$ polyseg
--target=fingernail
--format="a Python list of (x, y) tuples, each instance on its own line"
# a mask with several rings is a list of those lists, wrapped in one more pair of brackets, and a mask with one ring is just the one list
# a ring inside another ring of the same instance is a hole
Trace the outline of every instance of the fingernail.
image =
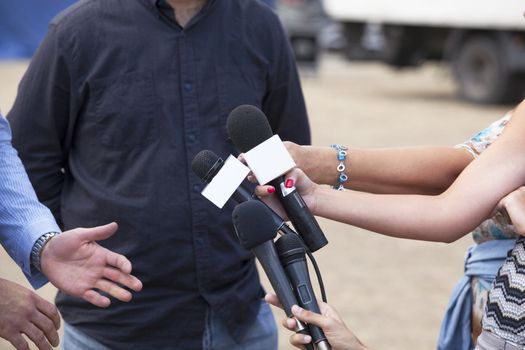
[(270, 194), (275, 192), (275, 188), (272, 186), (271, 186), (267, 188), (267, 192), (270, 193)]
[(295, 327), (296, 324), (294, 319), (288, 318), (286, 321), (286, 323), (288, 327), (288, 328), (292, 328)]
[(304, 335), (303, 338), (303, 343), (306, 344), (310, 343), (312, 340), (311, 336), (307, 335)]
[(294, 180), (292, 179), (287, 179), (285, 183), (285, 187), (288, 188), (292, 188), (294, 185)]

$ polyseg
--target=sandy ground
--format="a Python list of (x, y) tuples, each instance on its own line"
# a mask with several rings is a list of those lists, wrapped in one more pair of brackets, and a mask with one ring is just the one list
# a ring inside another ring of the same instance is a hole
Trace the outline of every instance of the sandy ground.
[[(452, 244), (427, 243), (389, 238), (352, 227), (320, 219), (321, 225), (331, 243), (315, 254), (323, 275), (329, 302), (337, 307), (347, 324), (371, 349), (433, 349), (450, 290), (462, 273), (462, 261), (465, 250), (472, 242), (468, 236)], [(317, 73), (310, 72), (302, 76), (305, 95), (311, 120), (314, 145), (339, 143), (357, 147), (381, 147), (415, 145), (453, 145), (462, 141), (481, 128), (503, 115), (510, 106), (479, 106), (460, 101), (454, 95), (454, 86), (446, 67), (429, 65), (415, 71), (393, 71), (381, 65), (370, 63), (350, 63), (331, 55), (323, 58)], [(0, 62), (0, 107), (4, 114), (11, 108), (19, 81), (27, 66), (26, 62)], [(10, 260), (5, 251), (0, 251), (0, 276), (28, 285), (17, 266)], [(289, 332), (280, 327), (280, 349), (292, 349), (288, 342)], [(55, 290), (51, 285), (37, 291), (47, 299), (52, 301)], [(280, 310), (273, 310), (280, 325), (283, 314)], [(12, 349), (10, 345), (0, 339), (0, 349)], [(263, 276), (263, 285), (269, 285)]]

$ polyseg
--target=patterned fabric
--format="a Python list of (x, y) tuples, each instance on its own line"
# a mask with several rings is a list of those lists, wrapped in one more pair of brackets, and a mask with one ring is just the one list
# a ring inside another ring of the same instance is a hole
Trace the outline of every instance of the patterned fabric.
[(525, 237), (520, 237), (516, 242), (514, 249), (510, 252), (504, 264), (498, 273), (494, 282), (493, 287), (489, 293), (485, 314), (483, 320), (483, 330), (492, 332), (504, 339), (520, 345), (525, 345), (525, 300), (524, 296), (525, 288)]
[(37, 271), (31, 270), (30, 257), (31, 248), (38, 238), (47, 232), (59, 232), (60, 230), (48, 208), (41, 204), (38, 200), (16, 151), (11, 144), (11, 130), (7, 120), (0, 114), (0, 243), (19, 266), (28, 280), (34, 288), (38, 288), (48, 282), (45, 276)]
[[(463, 143), (456, 146), (456, 148), (466, 149), (475, 159), (494, 142), (501, 133), (511, 118), (513, 111), (512, 109), (505, 116), (489, 125), (488, 127), (480, 131)], [(498, 213), (490, 219), (486, 220), (473, 231), (473, 239), (478, 244), (489, 240), (498, 239), (515, 239), (519, 236), (514, 231), (513, 227), (506, 216), (500, 213)]]
[(509, 121), (514, 111), (512, 110), (508, 112), (501, 119), (497, 120), (484, 129), (478, 132), (468, 140), (463, 143), (456, 146), (458, 148), (463, 148), (472, 154), (475, 159), (478, 156), (495, 141)]
[[(445, 350), (471, 349), (472, 345), (471, 340), (463, 334), (465, 326), (471, 328), (471, 339), (475, 341), (481, 332), (482, 326), (482, 319), (492, 282), (496, 274), (496, 270), (489, 271), (489, 260), (479, 259), (478, 263), (479, 271), (468, 272), (466, 258), (465, 276), (458, 284), (463, 286), (463, 294), (456, 291), (457, 286), (452, 295), (447, 312), (442, 324), (438, 344), (438, 349)], [(495, 240), (512, 240), (510, 245), (500, 243), (498, 250), (492, 252), (499, 255), (498, 268), (504, 263), (507, 250), (512, 248), (514, 241), (518, 236), (515, 232), (507, 217), (500, 213), (485, 221), (473, 231), (473, 240), (477, 244), (469, 249), (484, 248), (482, 243), (489, 243)], [(509, 121), (513, 111), (509, 111), (504, 117), (494, 122), (486, 128), (477, 133), (468, 140), (455, 147), (467, 150), (475, 159), (495, 141)], [(461, 314), (468, 312), (470, 315), (457, 322), (454, 327), (451, 316), (457, 312)], [(466, 312), (467, 303), (471, 304)], [(464, 293), (469, 293), (467, 297)]]

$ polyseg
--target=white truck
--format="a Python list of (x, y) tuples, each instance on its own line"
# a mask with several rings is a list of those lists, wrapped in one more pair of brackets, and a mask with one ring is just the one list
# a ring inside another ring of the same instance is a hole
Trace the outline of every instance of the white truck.
[(347, 44), (346, 54), (349, 59), (378, 58), (393, 66), (400, 67), (416, 66), (426, 60), (445, 60), (450, 63), (462, 97), (468, 100), (480, 103), (503, 103), (516, 102), (523, 98), (525, 89), (525, 20), (523, 16), (525, 1), (520, 0), (324, 0), (325, 10), (331, 17), (342, 24)]

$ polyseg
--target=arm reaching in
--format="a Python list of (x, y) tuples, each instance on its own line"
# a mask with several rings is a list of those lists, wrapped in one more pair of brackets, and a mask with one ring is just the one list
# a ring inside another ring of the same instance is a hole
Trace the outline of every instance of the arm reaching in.
[(113, 252), (99, 245), (95, 241), (106, 239), (113, 235), (117, 229), (117, 223), (112, 223), (92, 228), (79, 228), (64, 232), (54, 237), (44, 246), (41, 257), (41, 263), (42, 271), (53, 285), (67, 294), (82, 298), (96, 306), (105, 307), (110, 306), (110, 299), (95, 290), (104, 292), (121, 301), (131, 301), (132, 293), (123, 287), (126, 287), (134, 291), (140, 291), (142, 287), (142, 282), (131, 274), (132, 267), (130, 261), (122, 255)]
[[(472, 230), (490, 215), (500, 200), (525, 183), (525, 141), (523, 134), (525, 127), (525, 103), (518, 106), (513, 117), (497, 140), (474, 161), (470, 163), (446, 191), (438, 195), (419, 195), (373, 194), (355, 191), (334, 191), (324, 186), (315, 185), (300, 169), (293, 169), (286, 178), (293, 181), (313, 214), (391, 236), (410, 239), (444, 242), (453, 242)], [(260, 196), (268, 196), (268, 186), (259, 186), (255, 193)]]
[[(317, 314), (303, 309), (296, 305), (292, 306), (292, 312), (297, 319), (306, 323), (316, 325), (322, 329), (333, 350), (365, 350), (367, 349), (361, 342), (348, 328), (335, 309), (323, 302), (319, 302), (320, 309), (322, 314)], [(283, 320), (283, 326), (294, 333), (290, 338), (290, 343), (300, 349), (305, 349), (305, 344), (311, 343), (311, 336), (300, 334), (294, 332), (296, 321), (292, 318), (287, 318)], [(274, 306), (281, 307), (280, 303), (275, 294), (267, 294), (265, 300)]]
[(59, 342), (59, 336), (57, 331), (60, 327), (60, 317), (58, 311), (55, 306), (42, 298), (35, 293), (19, 285), (4, 279), (0, 279), (0, 337), (6, 339), (18, 350), (29, 350), (29, 345), (22, 335), (24, 334), (41, 350), (51, 350), (53, 346), (58, 346)]

